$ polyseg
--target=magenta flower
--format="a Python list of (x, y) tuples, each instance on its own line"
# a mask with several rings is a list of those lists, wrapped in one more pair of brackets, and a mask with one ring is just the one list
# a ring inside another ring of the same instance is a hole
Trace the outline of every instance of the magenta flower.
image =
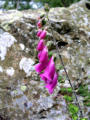
[(43, 50), (44, 46), (45, 48), (44, 41), (45, 40), (41, 39), (38, 44), (37, 47), (38, 52), (39, 51)]
[(40, 28), (37, 33), (37, 37), (39, 37), (41, 35), (42, 31)]
[(38, 28), (41, 28), (42, 26), (40, 19), (37, 24)]
[(48, 63), (48, 62), (44, 63), (39, 63), (35, 65), (35, 69), (37, 73), (39, 73), (43, 71), (46, 67)]
[(48, 61), (48, 50), (46, 46), (45, 46), (42, 51), (40, 51), (39, 55), (38, 53), (38, 58), (40, 63), (47, 63)]
[(38, 54), (38, 58), (39, 60), (42, 52), (41, 50)]
[(58, 79), (58, 76), (56, 72), (55, 72), (52, 82), (47, 84), (46, 85), (45, 87), (47, 88), (50, 94), (52, 94), (54, 90), (55, 86), (56, 87)]
[(38, 55), (39, 61), (41, 63), (36, 64), (35, 67), (36, 72), (40, 73), (42, 71), (47, 67), (48, 63), (48, 50), (46, 46), (45, 46), (42, 51), (40, 51)]
[(53, 59), (53, 57), (51, 57), (51, 58), (44, 72), (44, 74), (43, 72), (40, 76), (42, 79), (43, 81), (44, 79), (45, 83), (49, 83), (52, 82), (55, 72), (55, 65)]
[(43, 30), (40, 36), (40, 39), (44, 39), (46, 36), (46, 30)]
[[(40, 77), (43, 79), (41, 80), (44, 80), (46, 85), (45, 86), (48, 90), (50, 94), (52, 94), (54, 90), (54, 89), (56, 86), (58, 78), (58, 76), (56, 72), (55, 65), (53, 59), (53, 57), (51, 57), (51, 58), (48, 63), (48, 50), (44, 43), (44, 39), (46, 36), (46, 30), (43, 30), (43, 31), (40, 29), (39, 29), (37, 33), (37, 35), (40, 39), (40, 40), (37, 46), (37, 51), (39, 51), (38, 56), (39, 62), (41, 63), (36, 64), (35, 67), (36, 72), (40, 74)], [(42, 24), (40, 20), (39, 20), (37, 24), (37, 27), (39, 28), (43, 27), (42, 26)], [(39, 73), (43, 72), (41, 71), (45, 71), (41, 74)]]

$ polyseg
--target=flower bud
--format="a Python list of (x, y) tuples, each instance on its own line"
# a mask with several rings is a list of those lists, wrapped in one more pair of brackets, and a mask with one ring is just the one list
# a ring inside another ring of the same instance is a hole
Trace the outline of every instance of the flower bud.
[(38, 21), (37, 25), (39, 29), (40, 28), (42, 27), (41, 21)]

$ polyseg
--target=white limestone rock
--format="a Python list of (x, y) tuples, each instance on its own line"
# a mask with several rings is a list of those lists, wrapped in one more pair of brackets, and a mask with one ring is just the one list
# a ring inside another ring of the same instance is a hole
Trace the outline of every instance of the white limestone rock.
[(19, 45), (22, 51), (25, 49), (25, 45), (21, 43)]
[(2, 74), (3, 70), (2, 66), (0, 66), (0, 67), (0, 71)]
[(13, 76), (15, 72), (14, 68), (12, 67), (10, 67), (6, 70), (6, 74), (9, 76)]
[(33, 65), (34, 63), (34, 62), (31, 58), (27, 58), (26, 57), (22, 58), (19, 64), (20, 70), (24, 70), (24, 72), (25, 72), (27, 77), (31, 75), (31, 74), (34, 69)]
[(2, 33), (4, 34), (0, 34), (0, 57), (2, 62), (4, 60), (7, 53), (9, 47), (10, 48), (14, 43), (15, 41), (16, 43), (16, 39), (10, 34), (6, 32)]

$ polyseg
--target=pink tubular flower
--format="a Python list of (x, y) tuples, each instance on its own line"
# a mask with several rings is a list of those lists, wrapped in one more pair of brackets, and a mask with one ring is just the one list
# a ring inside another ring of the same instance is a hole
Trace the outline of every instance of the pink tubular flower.
[(38, 58), (39, 60), (42, 52), (41, 50), (38, 54)]
[(53, 59), (53, 58), (52, 56), (48, 64), (46, 70), (45, 68), (44, 74), (43, 72), (40, 76), (42, 79), (43, 81), (44, 79), (45, 83), (49, 83), (52, 82), (55, 72), (55, 65)]
[(44, 39), (46, 36), (46, 30), (43, 30), (40, 36), (40, 39)]
[(37, 47), (38, 52), (39, 51), (43, 50), (44, 46), (45, 48), (44, 41), (45, 40), (41, 39), (38, 44)]
[(37, 73), (39, 73), (45, 69), (48, 63), (39, 63), (35, 65), (35, 69)]
[(42, 63), (47, 63), (48, 61), (48, 50), (46, 46), (45, 46), (42, 51), (40, 51), (39, 55), (38, 53), (39, 62)]
[(38, 28), (41, 28), (42, 26), (40, 19), (37, 24)]
[(42, 71), (47, 67), (48, 63), (48, 51), (47, 47), (44, 47), (42, 51), (40, 51), (38, 55), (39, 61), (41, 63), (36, 64), (35, 67), (36, 72), (40, 73)]
[(56, 87), (58, 79), (58, 76), (56, 72), (55, 72), (52, 82), (47, 84), (46, 85), (45, 87), (47, 88), (50, 94), (52, 94), (54, 90), (55, 86)]
[(39, 37), (41, 35), (42, 31), (40, 28), (37, 33), (37, 37)]

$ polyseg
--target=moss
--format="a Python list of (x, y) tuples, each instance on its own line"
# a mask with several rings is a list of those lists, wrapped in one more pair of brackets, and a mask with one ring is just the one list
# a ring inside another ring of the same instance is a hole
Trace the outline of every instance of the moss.
[(77, 113), (79, 109), (78, 108), (77, 106), (73, 104), (69, 104), (68, 109), (69, 107), (69, 110), (72, 114)]
[(72, 88), (67, 88), (67, 92), (72, 93)]
[(72, 102), (73, 101), (73, 97), (66, 95), (64, 95), (64, 99), (68, 102)]
[(77, 93), (84, 97), (89, 95), (88, 88), (88, 86), (86, 85), (82, 85), (78, 88), (78, 92)]
[(74, 120), (78, 120), (78, 116), (76, 115), (72, 115), (72, 119)]
[(63, 69), (63, 66), (62, 65), (58, 65), (57, 64), (56, 69), (59, 70)]
[(88, 118), (82, 118), (79, 120), (88, 120)]
[(70, 88), (61, 88), (61, 93), (64, 94), (72, 95), (72, 89)]

